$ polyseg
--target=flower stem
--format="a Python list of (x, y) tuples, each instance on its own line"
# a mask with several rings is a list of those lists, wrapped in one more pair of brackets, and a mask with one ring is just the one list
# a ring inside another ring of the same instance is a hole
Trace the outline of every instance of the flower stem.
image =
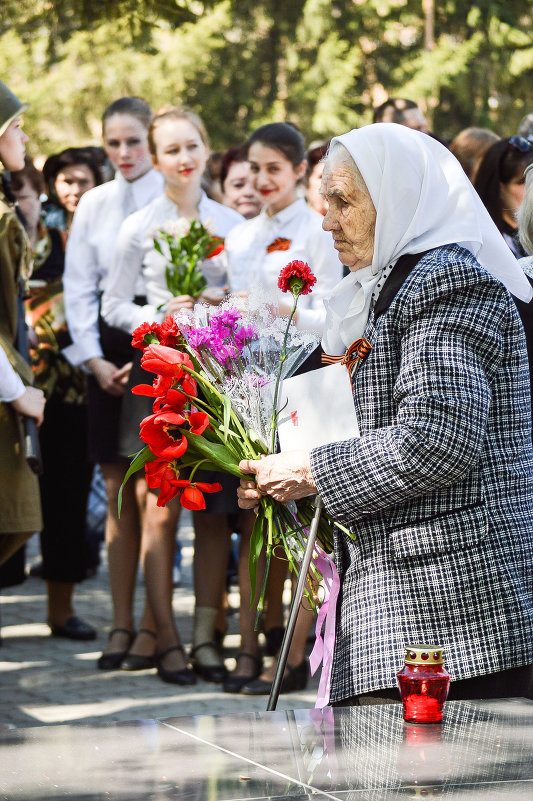
[(280, 385), (284, 362), (285, 362), (287, 357), (286, 348), (290, 326), (296, 310), (298, 299), (298, 295), (294, 295), (293, 306), (290, 314), (285, 332), (279, 360), (279, 367), (277, 372), (274, 393), (274, 399), (271, 423), (271, 434), (270, 453), (274, 453), (275, 448), (277, 427), (278, 415), (277, 408)]

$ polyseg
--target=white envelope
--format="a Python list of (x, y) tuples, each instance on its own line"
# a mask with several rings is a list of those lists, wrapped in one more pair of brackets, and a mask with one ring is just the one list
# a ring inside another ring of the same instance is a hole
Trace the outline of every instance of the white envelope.
[(278, 431), (281, 451), (300, 449), (310, 450), (315, 447), (360, 436), (353, 400), (352, 389), (348, 369), (340, 362), (287, 379), (282, 383), (278, 406)]

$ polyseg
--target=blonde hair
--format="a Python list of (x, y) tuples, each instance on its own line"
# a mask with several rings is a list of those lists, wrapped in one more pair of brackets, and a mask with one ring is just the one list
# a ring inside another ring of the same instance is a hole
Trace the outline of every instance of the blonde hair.
[(150, 153), (154, 158), (156, 155), (156, 146), (154, 138), (154, 133), (159, 123), (168, 119), (185, 120), (192, 124), (197, 131), (204, 145), (209, 149), (209, 142), (207, 132), (203, 123), (199, 115), (191, 109), (185, 106), (179, 107), (178, 106), (164, 105), (153, 115), (148, 131), (148, 145)]

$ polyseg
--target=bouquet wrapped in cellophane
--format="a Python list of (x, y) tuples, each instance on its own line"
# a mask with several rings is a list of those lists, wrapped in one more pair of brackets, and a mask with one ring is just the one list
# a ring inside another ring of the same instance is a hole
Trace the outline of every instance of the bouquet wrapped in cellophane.
[[(193, 312), (183, 311), (159, 324), (143, 324), (134, 333), (132, 344), (144, 351), (141, 361), (143, 368), (156, 374), (153, 384), (136, 386), (132, 392), (154, 397), (153, 414), (141, 421), (140, 437), (147, 445), (133, 459), (125, 479), (144, 466), (149, 487), (159, 489), (158, 505), (162, 506), (178, 495), (184, 508), (205, 509), (203, 493), (221, 490), (221, 485), (195, 482), (196, 470), (215, 470), (250, 479), (239, 471), (239, 462), (275, 452), (277, 445), (278, 398), (281, 382), (296, 370), (318, 343), (318, 336), (298, 331), (292, 320), (299, 296), (310, 291), (316, 280), (304, 262), (291, 262), (280, 274), (279, 287), (293, 294), (293, 308), (289, 319), (279, 317), (277, 303), (265, 302), (265, 296), (231, 297), (217, 307), (197, 303)], [(250, 576), (253, 599), (255, 595), (257, 564), (263, 549), (266, 556), (266, 568), (257, 610), (257, 620), (262, 610), (264, 593), (272, 554), (286, 557), (292, 571), (297, 574), (314, 508), (312, 496), (285, 504), (263, 495), (255, 521), (250, 547)], [(326, 553), (333, 549), (333, 520), (322, 514), (317, 541)], [(315, 588), (321, 577), (313, 562), (306, 594), (312, 606), (316, 606)]]

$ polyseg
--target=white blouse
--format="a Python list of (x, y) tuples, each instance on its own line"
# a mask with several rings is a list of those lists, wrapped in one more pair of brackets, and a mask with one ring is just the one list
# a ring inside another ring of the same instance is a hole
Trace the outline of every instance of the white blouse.
[(23, 395), (25, 391), (25, 387), (21, 379), (12, 366), (4, 350), (0, 346), (0, 402), (11, 402), (17, 399)]
[(119, 172), (113, 180), (96, 187), (83, 195), (75, 213), (66, 248), (65, 272), (63, 277), (66, 317), (73, 344), (62, 352), (76, 366), (91, 358), (103, 356), (99, 338), (98, 321), (101, 296), (106, 284), (116, 240), (122, 223), (130, 213), (142, 208), (162, 192), (164, 182), (161, 174), (153, 169), (135, 181), (127, 182)]
[[(322, 331), (325, 320), (324, 300), (328, 299), (333, 289), (342, 277), (342, 268), (330, 233), (322, 229), (322, 217), (308, 206), (302, 197), (270, 218), (264, 210), (257, 216), (234, 228), (226, 241), (230, 291), (247, 291), (261, 286), (270, 291), (276, 289), (280, 270), (292, 260), (301, 260), (308, 263), (317, 281), (310, 294), (301, 296), (298, 302), (298, 318), (297, 327), (302, 330)], [(279, 299), (287, 299), (280, 290)]]
[[(164, 192), (143, 209), (129, 217), (123, 224), (118, 238), (112, 267), (102, 300), (102, 314), (109, 324), (130, 333), (143, 322), (161, 321), (165, 316), (164, 311), (158, 311), (158, 307), (167, 303), (173, 297), (166, 287), (165, 268), (167, 260), (155, 250), (153, 240), (156, 231), (168, 222), (178, 220), (180, 216), (178, 207)], [(209, 223), (210, 230), (217, 236), (225, 238), (234, 227), (245, 219), (239, 213), (210, 199), (203, 191), (199, 204), (199, 218), (202, 223)], [(226, 256), (222, 253), (201, 263), (201, 269), (210, 286), (221, 287), (227, 283)], [(132, 302), (135, 294), (146, 295), (148, 303), (142, 307)], [(140, 292), (135, 292), (139, 278), (143, 287)]]

